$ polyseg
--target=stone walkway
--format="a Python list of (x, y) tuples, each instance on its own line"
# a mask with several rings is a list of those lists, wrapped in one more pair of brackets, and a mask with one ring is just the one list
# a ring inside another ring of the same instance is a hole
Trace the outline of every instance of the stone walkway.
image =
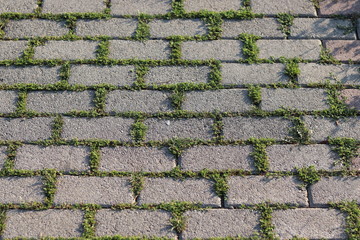
[(230, 240), (325, 239), (360, 240), (360, 0), (104, 0), (0, 0), (0, 239), (206, 239), (213, 238)]

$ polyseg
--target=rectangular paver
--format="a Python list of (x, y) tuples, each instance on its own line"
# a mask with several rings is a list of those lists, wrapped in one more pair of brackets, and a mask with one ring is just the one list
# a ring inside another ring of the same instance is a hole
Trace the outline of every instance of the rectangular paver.
[(328, 41), (324, 41), (325, 46), (336, 59), (344, 61), (351, 60), (355, 61), (359, 61), (360, 59), (360, 40), (326, 40)]
[(42, 202), (45, 197), (43, 189), (43, 185), (40, 177), (0, 177), (0, 202), (3, 204), (11, 203), (16, 204), (36, 202)]
[(235, 38), (239, 36), (239, 34), (245, 33), (254, 35), (259, 36), (264, 39), (271, 38), (284, 38), (285, 34), (280, 31), (280, 25), (276, 18), (257, 18), (249, 20), (225, 20), (222, 26), (222, 31), (223, 29), (222, 36), (224, 38)]
[(115, 18), (107, 20), (78, 20), (76, 24), (76, 28), (75, 33), (80, 36), (100, 36), (121, 37), (130, 37), (134, 35), (138, 23), (137, 20), (131, 19)]
[(347, 106), (353, 109), (360, 111), (360, 103), (359, 99), (360, 95), (360, 89), (345, 89), (341, 91), (340, 97), (344, 102)]
[(140, 13), (151, 14), (165, 14), (171, 11), (171, 0), (112, 0), (111, 3), (111, 12), (112, 14), (117, 16), (122, 15), (139, 15)]
[(184, 7), (185, 11), (192, 12), (197, 12), (202, 10), (215, 11), (224, 11), (235, 10), (239, 10), (242, 5), (242, 1), (240, 0), (229, 0), (225, 1), (209, 0), (186, 0), (184, 3)]
[(185, 19), (184, 20), (178, 19), (172, 20), (154, 20), (149, 23), (150, 31), (150, 36), (156, 38), (163, 38), (176, 35), (177, 36), (190, 36), (203, 35), (207, 33), (206, 26), (203, 21), (199, 20), (195, 20)]
[(56, 0), (44, 0), (43, 5), (43, 12), (46, 13), (51, 13), (55, 14), (64, 13), (74, 12), (78, 13), (95, 12), (101, 12), (105, 9), (105, 5), (104, 1), (100, 0), (64, 0), (60, 1)]
[(49, 84), (53, 84), (59, 81), (59, 73), (60, 67), (56, 66), (57, 67), (35, 66), (18, 67), (12, 66), (0, 66), (0, 83), (10, 85), (20, 83)]
[(36, 1), (34, 0), (14, 0), (10, 1), (6, 0), (0, 0), (0, 13), (12, 12), (23, 13), (33, 13), (34, 11), (38, 6)]
[(25, 20), (10, 21), (6, 25), (4, 30), (5, 34), (5, 37), (12, 38), (38, 37), (53, 36), (62, 36), (68, 33), (69, 31), (64, 22), (48, 20), (38, 19), (23, 19)]
[(331, 0), (323, 0), (319, 2), (319, 8), (320, 16), (339, 15), (346, 15), (355, 14), (359, 13), (360, 9), (360, 2), (356, 0), (339, 0), (335, 1)]
[(10, 113), (15, 111), (17, 107), (16, 105), (17, 103), (18, 97), (18, 93), (15, 91), (4, 91), (0, 90), (0, 113)]
[(258, 0), (252, 0), (251, 3), (251, 9), (256, 13), (264, 14), (269, 15), (275, 15), (279, 13), (288, 13), (296, 15), (305, 16), (317, 16), (316, 12), (315, 7), (311, 1), (305, 0), (272, 0), (268, 1)]
[(17, 59), (21, 57), (24, 51), (27, 47), (28, 43), (27, 41), (0, 41), (0, 60), (13, 60)]

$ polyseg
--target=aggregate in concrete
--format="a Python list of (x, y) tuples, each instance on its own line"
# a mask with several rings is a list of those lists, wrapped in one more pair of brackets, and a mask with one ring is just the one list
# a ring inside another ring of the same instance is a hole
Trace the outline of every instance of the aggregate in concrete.
[(3, 238), (7, 239), (14, 238), (33, 238), (38, 239), (46, 237), (80, 237), (82, 233), (82, 226), (84, 214), (81, 210), (77, 210), (49, 209), (40, 211), (28, 210), (8, 210), (6, 214), (5, 230), (4, 228)]
[(280, 31), (280, 25), (276, 18), (257, 18), (249, 20), (224, 20), (224, 23), (222, 25), (222, 38), (235, 38), (239, 36), (239, 34), (245, 33), (254, 35), (259, 36), (264, 39), (271, 38), (271, 39), (276, 38), (284, 38), (285, 34)]
[(3, 168), (3, 167), (5, 163), (6, 158), (7, 160), (7, 147), (5, 146), (1, 146), (0, 149), (0, 169)]
[(27, 47), (28, 42), (26, 41), (0, 41), (0, 60), (13, 60), (17, 59), (21, 57), (24, 51)]
[(0, 177), (0, 202), (3, 204), (18, 204), (36, 202), (42, 202), (45, 197), (43, 189), (43, 184), (40, 177)]
[(120, 37), (129, 37), (133, 36), (137, 27), (138, 21), (133, 19), (117, 18), (113, 18), (108, 20), (77, 20), (75, 32), (77, 36), (99, 36)]
[(6, 25), (4, 29), (5, 37), (12, 38), (24, 38), (34, 37), (57, 36), (62, 36), (68, 33), (69, 29), (66, 27), (64, 22), (40, 19), (26, 19), (20, 20), (9, 21)]
[(246, 176), (244, 177), (230, 177), (228, 182), (229, 188), (227, 202), (226, 202), (228, 206), (236, 206), (244, 204), (257, 204), (265, 202), (288, 204), (303, 206), (308, 206), (307, 194), (306, 189), (300, 189), (299, 187), (302, 183), (294, 177), (287, 177), (271, 178), (260, 176)]
[(146, 178), (144, 184), (143, 190), (142, 190), (138, 199), (140, 204), (157, 204), (175, 201), (185, 202), (200, 203), (207, 206), (221, 207), (221, 200), (216, 194), (213, 190), (214, 182), (209, 180), (203, 179), (191, 179), (179, 180), (168, 178)]
[(150, 36), (154, 38), (165, 38), (171, 36), (190, 36), (203, 35), (207, 33), (206, 26), (202, 20), (192, 20), (184, 19), (186, 20), (176, 19), (171, 20), (153, 20), (149, 23), (150, 31)]
[(34, 170), (53, 169), (60, 171), (86, 171), (90, 169), (89, 164), (89, 160), (90, 150), (88, 147), (80, 146), (45, 146), (27, 145), (23, 145), (17, 150), (14, 169)]
[(33, 13), (34, 11), (38, 6), (36, 0), (11, 0), (13, 1), (5, 0), (0, 0), (0, 13), (14, 12), (21, 13)]
[(10, 113), (15, 111), (17, 107), (16, 108), (16, 104), (18, 99), (18, 93), (15, 91), (2, 91), (1, 89), (0, 94), (0, 113)]
[(338, 1), (328, 0), (323, 0), (319, 2), (319, 6), (320, 8), (319, 10), (320, 16), (339, 15), (345, 15), (356, 14), (360, 12), (360, 2), (355, 0), (356, 1), (350, 0), (342, 0)]
[(175, 167), (176, 167), (176, 161), (174, 157), (166, 148), (142, 147), (130, 147), (120, 146), (118, 147), (112, 147), (114, 148), (107, 147), (101, 149), (101, 159), (99, 169), (101, 171), (112, 171), (135, 172), (160, 172), (169, 171)]
[(10, 85), (20, 83), (49, 84), (53, 84), (59, 81), (59, 73), (60, 67), (33, 66), (18, 67), (10, 66), (0, 66), (0, 83)]
[(360, 40), (325, 40), (324, 43), (325, 47), (330, 50), (330, 53), (337, 59), (343, 61), (348, 61), (349, 59), (355, 61), (359, 61), (360, 59)]
[(142, 13), (149, 14), (165, 14), (171, 11), (171, 5), (172, 1), (170, 0), (145, 0), (147, 1), (141, 0), (112, 0), (111, 3), (111, 14), (116, 15), (114, 16), (131, 15), (138, 15)]
[(43, 3), (43, 13), (51, 13), (56, 14), (73, 12), (77, 13), (96, 12), (102, 12), (105, 8), (106, 7), (104, 1), (100, 0), (64, 0), (60, 1), (56, 0), (44, 0)]
[(215, 11), (220, 11), (239, 10), (242, 6), (242, 1), (240, 0), (216, 1), (218, 0), (186, 0), (184, 3), (184, 7), (185, 11), (190, 12), (197, 12), (202, 10)]
[(340, 97), (349, 107), (357, 110), (360, 111), (360, 90), (358, 89), (344, 89), (346, 90), (342, 90), (341, 93)]
[(88, 204), (97, 204), (105, 206), (113, 205), (123, 203), (134, 203), (135, 200), (132, 193), (131, 188), (130, 180), (126, 178), (114, 177), (96, 177), (62, 176), (57, 179), (57, 186), (54, 201), (55, 204), (75, 204), (79, 203)]
[(257, 13), (269, 15), (275, 15), (281, 13), (289, 13), (293, 15), (308, 16), (317, 16), (316, 10), (314, 5), (311, 1), (305, 0), (271, 0), (267, 1), (259, 0), (252, 0), (251, 3), (251, 8), (254, 13)]

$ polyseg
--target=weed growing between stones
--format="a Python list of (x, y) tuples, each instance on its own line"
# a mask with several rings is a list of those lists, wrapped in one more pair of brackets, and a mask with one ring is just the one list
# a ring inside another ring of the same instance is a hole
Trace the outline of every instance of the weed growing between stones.
[(301, 72), (299, 67), (299, 63), (303, 61), (303, 60), (299, 58), (289, 59), (284, 58), (280, 58), (280, 63), (281, 61), (284, 65), (285, 63), (285, 69), (284, 74), (288, 76), (290, 78), (290, 82), (294, 84), (298, 84), (297, 79)]
[(258, 85), (248, 85), (247, 90), (248, 88), (248, 95), (251, 100), (252, 100), (253, 104), (259, 107), (260, 104), (262, 99), (261, 91), (261, 87)]
[(143, 122), (143, 119), (138, 119), (132, 126), (132, 128), (130, 134), (135, 142), (138, 143), (140, 143), (144, 141), (145, 140), (146, 132), (148, 128), (147, 127)]
[(294, 17), (294, 16), (288, 13), (280, 13), (278, 14), (277, 15), (277, 20), (280, 24), (281, 26), (279, 28), (285, 35), (287, 38), (290, 35), (291, 31), (291, 26), (293, 25)]
[(132, 188), (131, 186), (131, 188), (133, 192), (133, 194), (136, 200), (139, 197), (140, 193), (142, 190), (144, 186), (144, 182), (145, 180), (143, 175), (141, 174), (143, 173), (136, 173), (131, 176), (131, 180), (130, 180)]
[(52, 133), (51, 140), (53, 140), (55, 142), (60, 141), (61, 139), (62, 130), (64, 122), (63, 119), (64, 118), (60, 115), (58, 115), (54, 120), (52, 128)]
[(90, 157), (89, 161), (90, 169), (91, 172), (98, 172), (98, 171), (100, 164), (101, 157), (100, 156), (100, 146), (99, 146), (96, 144), (92, 144), (90, 148)]
[(97, 210), (101, 209), (101, 206), (93, 204), (88, 204), (81, 206), (81, 210), (83, 210), (84, 212), (83, 230), (82, 237), (86, 239), (89, 239), (95, 237), (95, 231), (96, 221), (95, 217)]
[(290, 116), (291, 117), (286, 117), (291, 120), (294, 126), (289, 129), (290, 134), (292, 137), (293, 138), (288, 140), (293, 141), (294, 141), (301, 144), (310, 144), (310, 132), (306, 127), (304, 122), (300, 117)]
[(272, 221), (272, 217), (273, 209), (266, 203), (262, 204), (260, 204), (256, 206), (256, 209), (260, 212), (261, 216), (260, 221), (260, 230), (261, 234), (265, 239), (274, 240), (276, 239), (274, 231), (275, 226), (273, 225)]
[(58, 171), (49, 169), (50, 170), (45, 170), (42, 172), (44, 188), (43, 189), (46, 197), (45, 201), (45, 205), (49, 207), (53, 205), (55, 193), (56, 191), (57, 172)]
[(150, 37), (150, 28), (148, 24), (151, 17), (147, 15), (143, 14), (140, 14), (138, 17), (138, 22), (139, 20), (138, 26), (135, 32), (134, 39), (134, 40), (143, 41), (148, 40)]
[(360, 142), (354, 139), (350, 138), (329, 138), (329, 144), (332, 145), (332, 149), (339, 155), (340, 159), (334, 163), (335, 165), (340, 164), (347, 170), (350, 170), (350, 168), (352, 164), (352, 159), (356, 158), (358, 156), (358, 152), (357, 151), (360, 147)]
[(360, 235), (360, 208), (356, 201), (354, 200), (355, 201), (336, 203), (330, 203), (332, 207), (338, 209), (343, 212), (347, 215), (345, 219), (346, 221), (346, 226), (347, 224), (345, 231), (347, 233), (348, 237), (349, 240), (358, 240)]
[(250, 156), (252, 156), (254, 160), (254, 164), (256, 168), (258, 173), (266, 173), (269, 169), (270, 164), (268, 160), (267, 151), (266, 153), (266, 148), (271, 145), (274, 144), (275, 140), (269, 139), (258, 139), (252, 138), (254, 139), (249, 139), (249, 142), (253, 145), (254, 149)]
[(327, 49), (323, 47), (321, 47), (320, 58), (319, 63), (324, 64), (341, 64), (341, 62), (333, 57), (328, 49)]
[(315, 183), (321, 179), (320, 175), (314, 166), (310, 166), (308, 167), (300, 168), (296, 168), (297, 173), (300, 180), (304, 182), (306, 186), (308, 186)]
[(259, 49), (256, 44), (256, 41), (260, 39), (260, 37), (251, 34), (243, 33), (239, 35), (239, 39), (242, 40), (243, 44), (243, 46), (242, 51), (246, 58), (245, 61), (249, 63), (250, 64), (257, 63), (258, 61)]

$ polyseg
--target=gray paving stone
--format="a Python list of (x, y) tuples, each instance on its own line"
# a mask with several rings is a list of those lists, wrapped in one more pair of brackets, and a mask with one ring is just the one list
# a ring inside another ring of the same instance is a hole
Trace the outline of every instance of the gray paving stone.
[(128, 147), (121, 146), (113, 148), (107, 147), (101, 149), (101, 159), (99, 169), (101, 171), (113, 171), (136, 172), (144, 171), (147, 172), (160, 172), (169, 171), (176, 167), (176, 162), (174, 157), (167, 149), (163, 148), (162, 149), (150, 147)]
[(0, 91), (0, 113), (10, 113), (15, 111), (17, 107), (16, 105), (18, 98), (18, 93), (15, 91)]
[(27, 13), (32, 13), (37, 7), (38, 6), (36, 0), (11, 0), (13, 1), (5, 0), (0, 0), (0, 13), (12, 12)]
[(171, 0), (112, 0), (111, 3), (111, 13), (114, 15), (139, 15), (140, 13), (151, 14), (151, 15), (158, 14), (165, 14), (171, 11)]
[(159, 66), (157, 67), (151, 67), (149, 71), (144, 78), (148, 84), (173, 84), (189, 82), (194, 83), (204, 83), (208, 82), (210, 71), (210, 67), (206, 66)]
[(252, 210), (242, 209), (210, 209), (212, 210), (198, 211), (191, 211), (185, 212), (184, 216), (187, 218), (187, 226), (185, 230), (181, 236), (185, 239), (191, 239), (200, 238), (205, 239), (219, 237), (250, 237), (254, 234), (259, 232), (260, 228), (259, 223), (259, 219), (260, 217), (258, 213)]
[(302, 183), (294, 177), (287, 177), (271, 178), (260, 176), (247, 176), (245, 177), (230, 177), (228, 181), (229, 187), (227, 205), (234, 206), (244, 204), (257, 204), (265, 202), (289, 204), (304, 206), (308, 206), (307, 193), (305, 189), (299, 189), (299, 187)]
[(279, 89), (262, 89), (262, 100), (260, 106), (261, 109), (267, 111), (274, 111), (281, 108), (287, 108), (296, 109), (304, 111), (324, 110), (329, 108), (327, 101), (327, 92), (323, 89), (309, 89), (305, 88), (295, 89), (277, 88)]
[(336, 153), (331, 151), (331, 149), (328, 145), (318, 144), (312, 145), (274, 145), (267, 147), (267, 154), (269, 158), (270, 166), (269, 171), (295, 171), (296, 167), (300, 168), (304, 167), (315, 166), (316, 169), (321, 170), (330, 170), (339, 169), (341, 165), (334, 166), (335, 162), (340, 159), (339, 158)]
[(182, 59), (191, 60), (202, 60), (213, 59), (225, 61), (239, 60), (239, 59), (243, 58), (242, 49), (242, 43), (237, 40), (217, 40), (213, 41), (186, 41), (182, 43)]
[(298, 237), (312, 239), (347, 239), (347, 236), (344, 231), (345, 227), (345, 217), (342, 213), (337, 210), (331, 209), (318, 209), (297, 209), (279, 210), (275, 210), (272, 214), (272, 221), (275, 226), (275, 233), (282, 239), (289, 239), (294, 237)]
[(165, 119), (153, 119), (155, 118), (145, 120), (144, 123), (148, 128), (146, 138), (147, 141), (158, 141), (167, 140), (173, 138), (185, 138), (208, 139), (212, 139), (212, 127), (213, 121), (210, 119), (173, 119), (169, 120)]
[(252, 171), (254, 168), (253, 159), (249, 156), (252, 151), (252, 146), (194, 146), (184, 151), (181, 156), (180, 160), (180, 164), (183, 170), (196, 171), (200, 171), (204, 169), (217, 170), (239, 169)]
[(324, 206), (331, 202), (354, 201), (356, 201), (359, 205), (360, 201), (360, 176), (355, 177), (331, 177), (327, 178), (323, 177), (320, 181), (314, 184), (310, 188), (310, 193), (311, 193), (310, 197), (313, 205), (316, 206)]
[(306, 84), (313, 83), (330, 81), (330, 83), (335, 83), (339, 81), (344, 84), (349, 84), (360, 85), (360, 65), (350, 65), (346, 64), (336, 65), (325, 65), (313, 63), (300, 63), (299, 66), (301, 72), (298, 78), (299, 84)]
[(342, 137), (360, 139), (360, 131), (353, 131), (356, 129), (360, 129), (360, 117), (355, 118), (355, 117), (343, 119), (337, 121), (326, 118), (322, 118), (320, 117), (316, 118), (313, 116), (305, 116), (304, 121), (306, 126), (310, 131), (310, 135), (312, 140), (317, 141), (322, 141), (327, 140), (328, 137)]
[(264, 39), (271, 38), (284, 38), (285, 34), (280, 31), (280, 25), (276, 18), (257, 18), (249, 20), (225, 20), (222, 26), (222, 31), (223, 29), (222, 36), (224, 38), (235, 38), (239, 36), (239, 34), (245, 33), (254, 35), (259, 36)]
[(284, 57), (289, 58), (293, 58), (297, 57), (308, 60), (315, 60), (319, 59), (321, 48), (321, 44), (320, 40), (258, 40), (257, 45), (260, 51), (259, 58), (270, 58), (272, 57), (277, 58)]
[(54, 203), (57, 204), (75, 204), (80, 203), (89, 204), (112, 205), (122, 203), (134, 203), (134, 198), (131, 189), (131, 185), (129, 179), (125, 178), (113, 177), (94, 177), (64, 176), (60, 176), (57, 181), (57, 189), (55, 194)]
[(69, 29), (66, 27), (64, 22), (55, 21), (39, 19), (25, 19), (23, 20), (18, 20), (10, 21), (6, 25), (4, 30), (5, 34), (5, 37), (12, 38), (38, 37), (53, 36), (62, 36), (68, 33)]
[(271, 138), (279, 140), (289, 137), (289, 129), (292, 125), (290, 121), (280, 118), (275, 117), (263, 118), (236, 117), (224, 117), (223, 120), (224, 128), (223, 126), (224, 137), (227, 139), (238, 139), (261, 138)]
[(360, 10), (360, 4), (358, 1), (348, 0), (340, 0), (336, 1), (330, 0), (323, 0), (319, 2), (319, 14), (320, 16), (343, 15), (357, 14)]
[(16, 204), (35, 202), (42, 202), (45, 197), (43, 190), (43, 185), (40, 177), (0, 177), (0, 202), (3, 204), (11, 203)]
[(160, 210), (153, 211), (149, 210), (133, 210), (128, 209), (119, 211), (109, 210), (99, 210), (96, 215), (96, 236), (112, 236), (117, 235), (126, 236), (131, 237), (129, 236), (160, 237), (165, 237), (173, 239), (177, 239), (177, 235), (170, 224), (171, 213)]
[(15, 118), (11, 119), (7, 118), (0, 118), (0, 140), (25, 141), (33, 141), (49, 139), (51, 136), (53, 118), (41, 117), (37, 118)]
[(321, 18), (295, 18), (292, 26), (291, 27), (291, 33), (289, 38), (302, 39), (356, 39), (356, 35), (355, 31), (349, 32), (351, 33), (346, 33), (348, 28), (352, 28), (352, 24), (350, 20), (333, 19)]
[(86, 171), (90, 169), (89, 164), (89, 159), (90, 151), (88, 147), (78, 146), (49, 146), (27, 145), (23, 145), (17, 150), (14, 169), (36, 170), (51, 169), (55, 169), (61, 171)]
[(174, 201), (190, 202), (197, 203), (201, 203), (207, 206), (214, 206), (221, 207), (221, 199), (216, 194), (213, 190), (214, 182), (206, 179), (193, 179), (177, 180), (169, 178), (146, 178), (145, 180), (144, 187), (140, 194), (139, 199), (138, 198), (140, 204), (157, 204)]
[(342, 61), (360, 61), (360, 40), (324, 40), (323, 43), (326, 49), (328, 49), (330, 53), (334, 58), (339, 60)]
[(343, 90), (342, 90), (340, 95), (339, 98), (344, 101), (345, 104), (350, 108), (360, 111), (360, 89), (345, 89)]
[(27, 41), (0, 41), (0, 60), (14, 60), (21, 57), (24, 51), (27, 47)]
[(68, 91), (55, 92), (47, 91), (35, 91), (28, 93), (27, 102), (27, 109), (33, 111), (39, 112), (54, 113), (65, 113), (74, 110), (78, 111), (83, 110), (91, 110), (94, 106), (92, 101), (95, 95), (93, 91), (74, 92)]
[(99, 36), (122, 37), (130, 37), (134, 34), (137, 27), (138, 21), (133, 19), (114, 18), (107, 20), (78, 20), (76, 24), (76, 35), (83, 36)]
[(57, 67), (34, 66), (17, 67), (11, 66), (0, 66), (0, 83), (3, 84), (8, 84), (8, 85), (20, 83), (49, 84), (53, 84), (59, 81), (59, 73), (60, 67), (56, 66)]
[(64, 0), (60, 1), (56, 0), (44, 0), (43, 5), (43, 13), (51, 13), (55, 14), (64, 13), (75, 12), (79, 13), (92, 12), (102, 12), (105, 8), (106, 7), (103, 0)]
[(150, 36), (156, 38), (164, 38), (170, 36), (178, 35), (179, 36), (188, 36), (203, 35), (207, 33), (206, 26), (203, 21), (199, 20), (181, 19), (174, 19), (172, 20), (154, 20), (149, 23), (150, 31)]
[(7, 157), (7, 147), (5, 146), (0, 146), (0, 169), (3, 168), (5, 161)]
[(259, 13), (269, 15), (275, 15), (279, 13), (290, 13), (294, 15), (307, 16), (317, 16), (316, 11), (314, 5), (311, 1), (305, 0), (272, 0), (268, 1), (258, 0), (252, 0), (251, 3), (251, 8), (254, 13)]
[(85, 65), (72, 65), (71, 68), (71, 74), (69, 79), (69, 83), (72, 84), (94, 85), (101, 84), (112, 84), (117, 86), (121, 86), (132, 85), (135, 81), (135, 70), (134, 66), (121, 66), (117, 65), (113, 66), (107, 66)]
[(201, 11), (199, 10), (218, 11), (238, 10), (240, 9), (242, 5), (242, 1), (240, 0), (229, 0), (225, 1), (209, 0), (186, 0), (184, 3), (184, 7), (185, 11), (194, 12)]
[(110, 140), (131, 141), (130, 132), (131, 127), (134, 122), (134, 119), (127, 119), (116, 117), (89, 118), (78, 118), (64, 117), (64, 123), (62, 137), (66, 139), (75, 139), (73, 138), (82, 139), (105, 139)]
[(185, 99), (182, 105), (182, 109), (195, 112), (211, 112), (215, 111), (226, 112), (242, 112), (251, 110), (253, 106), (251, 101), (248, 95), (248, 91), (241, 89), (222, 89), (224, 90), (204, 91), (194, 91), (185, 93)]
[(138, 111), (147, 113), (162, 112), (170, 111), (172, 109), (170, 97), (172, 95), (168, 92), (148, 90), (134, 91), (120, 90), (116, 90), (108, 93), (106, 103), (106, 112), (119, 112)]
[(109, 58), (114, 59), (150, 59), (155, 60), (168, 59), (170, 55), (170, 51), (169, 42), (161, 40), (150, 40), (143, 42), (138, 41), (116, 40), (110, 40), (110, 44), (109, 51), (110, 51)]
[(84, 215), (82, 211), (78, 210), (48, 209), (50, 210), (33, 211), (35, 210), (9, 210), (6, 215), (6, 223), (3, 237), (7, 239), (20, 237), (21, 238), (34, 238), (38, 239), (46, 237), (80, 237), (82, 233), (82, 224)]
[(287, 83), (290, 79), (283, 73), (286, 67), (282, 64), (277, 63), (271, 64), (250, 64), (228, 63), (223, 63), (221, 68), (222, 76), (222, 83), (226, 85), (233, 84), (243, 84), (241, 85), (250, 84), (260, 84), (283, 83)]
[(88, 59), (95, 59), (96, 57), (95, 51), (96, 51), (99, 42), (91, 41), (87, 41), (79, 40), (77, 41), (48, 41), (45, 45), (36, 47), (34, 57), (36, 59), (58, 59), (67, 60)]

